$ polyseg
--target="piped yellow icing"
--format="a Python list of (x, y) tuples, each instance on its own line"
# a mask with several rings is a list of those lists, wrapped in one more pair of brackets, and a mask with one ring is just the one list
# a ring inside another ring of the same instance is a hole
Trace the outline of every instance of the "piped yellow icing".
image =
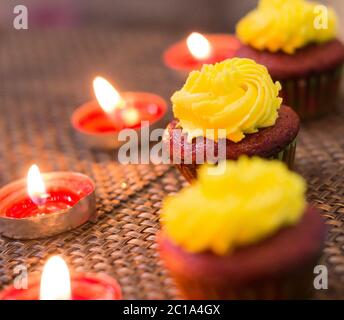
[(211, 251), (218, 255), (226, 255), (236, 248), (256, 243), (276, 233), (282, 228), (297, 224), (303, 215), (305, 207), (305, 195), (306, 185), (302, 177), (288, 170), (282, 162), (242, 157), (237, 162), (231, 161), (226, 162), (225, 172), (220, 175), (212, 175), (207, 164), (199, 170), (199, 179), (190, 186), (184, 189), (177, 195), (168, 197), (163, 203), (162, 214), (162, 223), (164, 231), (172, 242), (180, 246), (185, 250), (192, 253)]
[(198, 136), (204, 136), (214, 140), (221, 138), (226, 138), (235, 142), (241, 141), (247, 134), (257, 132), (259, 128), (264, 128), (274, 125), (278, 116), (278, 110), (281, 105), (282, 99), (278, 97), (281, 86), (279, 82), (274, 83), (265, 67), (249, 59), (234, 58), (212, 65), (204, 65), (201, 70), (191, 72), (183, 88), (172, 96), (173, 110), (175, 116), (179, 121), (179, 125), (188, 136), (189, 141)]
[(332, 8), (321, 5), (317, 3), (304, 0), (260, 0), (258, 7), (252, 11), (239, 22), (237, 26), (237, 36), (242, 42), (251, 46), (259, 50), (267, 50), (272, 52), (283, 51), (290, 54), (294, 53), (297, 49), (305, 46), (310, 43), (320, 43), (328, 41), (336, 37), (337, 33), (337, 16)]

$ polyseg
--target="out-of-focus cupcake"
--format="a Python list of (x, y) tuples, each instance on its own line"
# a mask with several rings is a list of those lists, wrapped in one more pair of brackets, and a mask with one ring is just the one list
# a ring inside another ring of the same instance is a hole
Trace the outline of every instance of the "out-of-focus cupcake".
[(335, 106), (339, 93), (344, 57), (344, 46), (337, 38), (337, 18), (333, 9), (316, 3), (303, 0), (260, 0), (258, 7), (240, 21), (237, 26), (237, 35), (244, 45), (237, 50), (236, 56), (250, 58), (266, 66), (275, 81), (279, 81), (282, 85), (281, 95), (284, 99), (284, 103), (294, 108), (302, 118), (306, 119), (322, 115), (331, 111)]
[(279, 159), (287, 163), (289, 167), (293, 166), (296, 144), (296, 137), (299, 131), (299, 117), (290, 107), (282, 106), (282, 100), (279, 96), (281, 85), (277, 82), (273, 82), (266, 68), (250, 59), (233, 58), (214, 65), (204, 65), (201, 71), (195, 71), (191, 72), (183, 88), (172, 96), (173, 110), (175, 118), (167, 127), (163, 141), (171, 161), (190, 182), (195, 178), (198, 166), (204, 163), (216, 163), (220, 160), (228, 159), (235, 160), (244, 155)]
[(176, 282), (184, 297), (188, 299), (299, 299), (309, 297), (312, 288), (315, 266), (321, 254), (326, 229), (321, 216), (313, 209), (306, 204), (304, 192), (306, 188), (304, 180), (295, 173), (289, 172), (283, 163), (276, 161), (269, 161), (257, 158), (251, 159), (244, 157), (237, 161), (228, 161), (222, 172), (208, 166), (200, 168), (199, 180), (176, 195), (168, 198), (164, 201), (161, 220), (162, 230), (158, 237), (160, 255), (165, 265)]

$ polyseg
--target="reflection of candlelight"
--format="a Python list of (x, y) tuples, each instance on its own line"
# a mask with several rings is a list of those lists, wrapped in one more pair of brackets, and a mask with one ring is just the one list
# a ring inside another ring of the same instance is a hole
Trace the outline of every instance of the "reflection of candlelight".
[(29, 196), (34, 203), (39, 206), (45, 204), (47, 196), (46, 187), (39, 169), (37, 165), (32, 165), (29, 170), (28, 172), (27, 179), (27, 191)]
[(201, 34), (196, 32), (192, 32), (187, 39), (187, 46), (190, 52), (196, 59), (200, 60), (204, 60), (209, 58), (211, 54), (212, 50), (212, 48), (209, 41)]
[(134, 108), (132, 107), (127, 108), (123, 109), (122, 116), (124, 121), (127, 126), (132, 126), (136, 125), (139, 121), (139, 115), (138, 111)]
[(40, 294), (40, 300), (71, 300), (71, 283), (69, 270), (67, 265), (61, 257), (57, 256), (52, 256), (47, 262), (44, 268), (41, 279)]

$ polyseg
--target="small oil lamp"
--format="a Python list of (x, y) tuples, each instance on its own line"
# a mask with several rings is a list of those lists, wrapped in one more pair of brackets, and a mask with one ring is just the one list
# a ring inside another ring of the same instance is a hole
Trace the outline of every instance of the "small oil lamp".
[(28, 172), (27, 179), (18, 180), (5, 186), (0, 189), (0, 234), (7, 237), (15, 239), (32, 239), (48, 237), (54, 235), (73, 229), (83, 224), (89, 220), (93, 220), (95, 216), (95, 184), (90, 178), (80, 173), (68, 172), (54, 172), (41, 174), (37, 165), (32, 165)]
[(101, 77), (96, 77), (93, 82), (93, 88), (96, 99), (95, 101), (90, 101), (78, 108), (73, 114), (71, 120), (73, 126), (78, 133), (81, 134), (85, 141), (92, 147), (100, 149), (112, 149), (120, 147), (125, 142), (119, 140), (119, 133), (125, 129), (132, 129), (136, 131), (139, 138), (142, 127), (145, 123), (149, 124), (151, 130), (164, 126), (167, 113), (167, 105), (163, 98), (152, 93), (140, 92), (126, 92), (121, 94), (105, 79)]
[(67, 265), (63, 259), (59, 256), (52, 256), (47, 262), (44, 267), (43, 272), (41, 277), (33, 276), (29, 277), (29, 285), (27, 289), (22, 289), (11, 286), (4, 289), (0, 294), (0, 300), (118, 300), (122, 299), (121, 289), (116, 280), (106, 275), (102, 274), (79, 273), (71, 274)]
[(181, 40), (167, 49), (164, 54), (164, 62), (167, 67), (175, 71), (184, 78), (187, 76), (190, 71), (200, 69), (203, 64), (212, 64), (223, 61), (223, 60), (234, 57), (236, 52), (240, 46), (240, 42), (234, 35), (224, 34), (207, 34), (203, 35), (194, 31), (185, 39)]

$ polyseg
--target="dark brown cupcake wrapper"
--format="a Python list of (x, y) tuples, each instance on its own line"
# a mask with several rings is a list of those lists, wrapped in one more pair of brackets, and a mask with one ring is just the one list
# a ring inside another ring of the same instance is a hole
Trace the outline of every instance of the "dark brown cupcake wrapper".
[[(269, 158), (272, 159), (276, 159), (286, 163), (289, 168), (289, 169), (293, 169), (294, 165), (295, 156), (297, 143), (296, 139), (291, 143), (283, 150), (276, 155), (272, 157)], [(175, 166), (181, 173), (186, 179), (190, 184), (193, 180), (197, 178), (197, 170), (199, 166), (200, 165), (192, 164), (186, 164), (180, 163), (182, 164), (175, 164)]]
[(199, 279), (192, 279), (182, 276), (184, 275), (171, 273), (181, 293), (181, 295), (184, 299), (197, 300), (282, 300), (307, 299), (312, 296), (313, 289), (312, 287), (314, 274), (313, 273), (313, 266), (306, 266), (302, 269), (276, 279), (262, 279), (258, 282), (255, 283), (245, 284), (239, 287), (232, 287), (226, 284), (226, 279), (223, 279), (223, 282), (219, 283), (213, 283), (207, 280), (203, 281)]
[(295, 156), (296, 152), (297, 140), (295, 140), (290, 144), (282, 151), (272, 158), (273, 159), (279, 160), (287, 164), (287, 165), (289, 169), (293, 169), (294, 165)]
[(299, 115), (303, 119), (308, 119), (320, 116), (330, 112), (334, 109), (340, 90), (340, 85), (343, 67), (341, 64), (340, 66), (327, 72), (319, 73), (306, 78), (299, 78), (287, 80), (279, 80), (282, 86), (281, 96), (283, 97), (284, 103), (292, 107)]

